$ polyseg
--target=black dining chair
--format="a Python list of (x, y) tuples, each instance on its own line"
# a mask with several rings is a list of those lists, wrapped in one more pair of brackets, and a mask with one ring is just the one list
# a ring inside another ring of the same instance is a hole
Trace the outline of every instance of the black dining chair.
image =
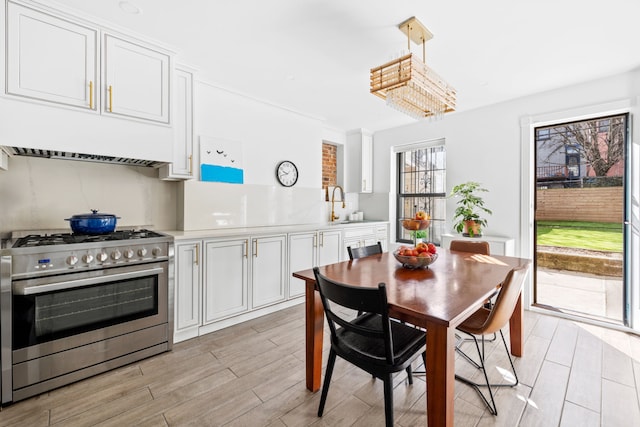
[(347, 247), (349, 258), (351, 260), (357, 259), (377, 254), (381, 254), (383, 251), (382, 247), (381, 242), (377, 242), (377, 244), (360, 247), (354, 248), (350, 246)]
[[(351, 260), (357, 259), (369, 256), (383, 253), (381, 242), (378, 241), (377, 244), (360, 247), (354, 248), (350, 246), (347, 247), (347, 251), (350, 259)], [(359, 316), (363, 313), (360, 311), (356, 314)]]
[[(458, 326), (457, 330), (469, 336), (474, 342), (480, 362), (473, 361), (468, 355), (466, 359), (470, 361), (479, 369), (483, 371), (485, 382), (484, 384), (474, 382), (462, 376), (456, 375), (456, 379), (474, 388), (478, 393), (492, 414), (497, 416), (497, 409), (494, 398), (492, 387), (515, 387), (519, 382), (513, 362), (503, 334), (502, 329), (508, 322), (518, 301), (528, 269), (528, 265), (512, 269), (507, 275), (499, 291), (495, 302), (490, 309), (482, 307), (475, 312)], [(496, 332), (500, 334), (509, 360), (514, 378), (513, 382), (508, 382), (496, 384), (490, 384), (485, 363), (485, 341), (481, 340), (482, 346), (479, 345), (477, 337)], [(489, 395), (489, 399), (482, 392), (480, 387), (487, 387)]]
[[(387, 427), (393, 427), (393, 385), (392, 374), (407, 370), (409, 384), (413, 383), (411, 372), (411, 363), (421, 354), (425, 364), (426, 332), (389, 319), (386, 288), (384, 283), (379, 283), (377, 287), (366, 287), (352, 286), (334, 281), (320, 274), (317, 266), (313, 269), (331, 336), (331, 344), (317, 416), (322, 416), (331, 380), (332, 373), (337, 356), (384, 381), (385, 422)], [(345, 318), (340, 308), (345, 308), (362, 311), (364, 314), (353, 319)]]

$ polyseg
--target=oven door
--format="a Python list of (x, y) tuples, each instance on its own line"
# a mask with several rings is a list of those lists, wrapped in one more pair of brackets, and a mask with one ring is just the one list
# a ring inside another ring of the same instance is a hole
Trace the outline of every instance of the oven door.
[(12, 281), (12, 343), (14, 364), (147, 328), (168, 323), (168, 261), (163, 262), (109, 268), (100, 270), (21, 280)]

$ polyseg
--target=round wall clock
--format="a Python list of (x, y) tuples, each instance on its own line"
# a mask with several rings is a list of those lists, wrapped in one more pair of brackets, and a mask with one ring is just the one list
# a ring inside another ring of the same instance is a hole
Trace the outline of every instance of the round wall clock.
[(297, 181), (298, 177), (298, 170), (296, 166), (293, 162), (289, 161), (283, 161), (278, 164), (276, 171), (276, 176), (280, 184), (286, 187), (290, 187), (294, 185)]

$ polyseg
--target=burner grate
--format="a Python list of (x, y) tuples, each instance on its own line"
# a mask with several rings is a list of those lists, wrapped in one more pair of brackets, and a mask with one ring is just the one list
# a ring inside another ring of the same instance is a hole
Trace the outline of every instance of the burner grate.
[(36, 235), (28, 235), (18, 239), (14, 244), (12, 248), (27, 247), (31, 247), (57, 245), (98, 242), (139, 239), (158, 237), (162, 237), (161, 234), (148, 230), (119, 230), (110, 233), (93, 235), (67, 233)]

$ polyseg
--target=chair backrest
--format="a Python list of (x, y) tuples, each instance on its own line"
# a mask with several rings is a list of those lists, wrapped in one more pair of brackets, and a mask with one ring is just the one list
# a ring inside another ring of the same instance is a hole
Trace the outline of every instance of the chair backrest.
[(450, 242), (450, 250), (460, 251), (480, 254), (485, 255), (490, 255), (490, 247), (488, 242), (484, 241), (455, 240)]
[[(386, 362), (392, 364), (394, 360), (393, 346), (387, 300), (386, 287), (384, 283), (379, 283), (377, 288), (352, 286), (331, 280), (319, 273), (318, 266), (313, 269), (333, 343), (339, 342), (340, 338), (336, 324), (346, 330), (370, 339), (375, 338), (379, 339), (380, 345), (384, 345), (385, 350)], [(365, 323), (353, 322), (352, 316), (340, 311), (338, 307), (334, 310), (334, 306), (339, 306), (366, 313), (365, 317), (377, 314), (380, 321), (374, 327), (367, 327)]]
[(381, 243), (377, 241), (377, 244), (361, 247), (355, 248), (351, 248), (351, 246), (348, 246), (347, 249), (349, 256), (350, 260), (361, 258), (377, 254), (381, 254), (383, 252)]
[(507, 275), (501, 286), (500, 290), (489, 315), (478, 334), (490, 334), (503, 328), (509, 320), (518, 301), (519, 296), (523, 286), (524, 280), (529, 269), (529, 265), (513, 268)]

